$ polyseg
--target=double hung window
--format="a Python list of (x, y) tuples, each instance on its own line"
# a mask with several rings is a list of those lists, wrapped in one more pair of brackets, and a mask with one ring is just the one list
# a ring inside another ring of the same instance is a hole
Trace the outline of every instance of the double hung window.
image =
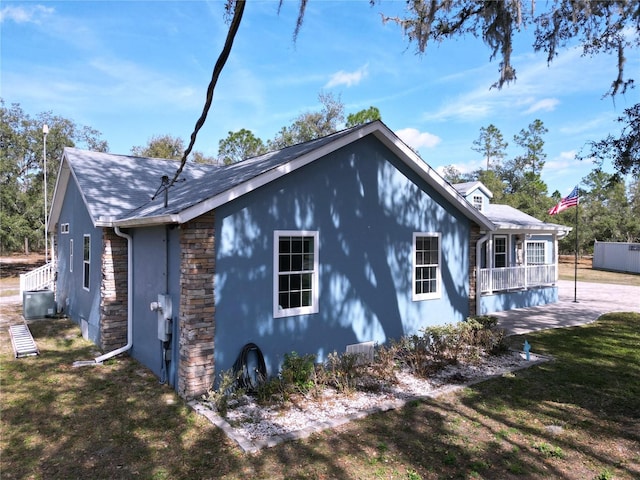
[(502, 268), (507, 266), (507, 236), (495, 236), (493, 240), (494, 248), (494, 268)]
[(318, 231), (274, 231), (274, 317), (282, 317), (318, 313)]
[(546, 263), (545, 258), (545, 242), (533, 241), (535, 242), (526, 242), (526, 260), (528, 265), (543, 265)]
[(440, 233), (413, 233), (413, 300), (423, 300), (437, 298), (441, 297), (441, 256)]

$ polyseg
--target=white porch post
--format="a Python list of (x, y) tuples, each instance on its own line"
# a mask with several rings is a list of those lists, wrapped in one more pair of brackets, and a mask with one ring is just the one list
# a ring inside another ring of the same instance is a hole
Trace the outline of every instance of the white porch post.
[(494, 261), (493, 242), (493, 235), (491, 235), (487, 243), (487, 257), (488, 262), (487, 262), (489, 270), (489, 294), (493, 294), (493, 272), (494, 264), (493, 266)]
[(524, 288), (527, 289), (528, 287), (528, 267), (527, 246), (527, 236), (525, 233), (525, 236), (523, 244), (523, 255), (524, 277)]
[(552, 236), (553, 240), (554, 258), (555, 273), (554, 277), (554, 284), (557, 284), (559, 277), (559, 260), (558, 241), (557, 234), (553, 232)]

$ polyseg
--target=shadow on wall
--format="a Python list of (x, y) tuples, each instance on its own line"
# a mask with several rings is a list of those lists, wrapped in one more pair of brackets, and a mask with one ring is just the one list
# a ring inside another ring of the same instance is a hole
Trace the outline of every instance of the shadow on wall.
[[(221, 208), (216, 211), (217, 253), (215, 285), (216, 309), (216, 334), (215, 349), (217, 373), (230, 368), (244, 344), (254, 341), (263, 351), (269, 372), (276, 372), (285, 353), (296, 351), (301, 354), (316, 353), (319, 361), (333, 351), (343, 352), (347, 344), (373, 340), (382, 343), (414, 332), (427, 325), (463, 320), (468, 314), (468, 264), (469, 230), (468, 221), (457, 211), (447, 210), (447, 203), (375, 139), (364, 139), (356, 144), (325, 157)], [(275, 230), (319, 230), (320, 297), (318, 314), (279, 318), (273, 318), (273, 234)], [(412, 244), (414, 232), (439, 232), (442, 247), (441, 270), (443, 292), (440, 299), (416, 302), (412, 300)]]

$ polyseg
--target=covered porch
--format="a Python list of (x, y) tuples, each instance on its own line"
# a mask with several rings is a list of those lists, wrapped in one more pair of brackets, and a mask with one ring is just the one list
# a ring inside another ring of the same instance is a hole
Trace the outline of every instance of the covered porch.
[(478, 314), (485, 314), (517, 308), (523, 308), (557, 302), (558, 262), (559, 255), (558, 240), (566, 235), (571, 229), (541, 222), (536, 225), (533, 221), (526, 225), (507, 225), (503, 222), (494, 232), (488, 232), (478, 240), (476, 252), (476, 297), (478, 301)]

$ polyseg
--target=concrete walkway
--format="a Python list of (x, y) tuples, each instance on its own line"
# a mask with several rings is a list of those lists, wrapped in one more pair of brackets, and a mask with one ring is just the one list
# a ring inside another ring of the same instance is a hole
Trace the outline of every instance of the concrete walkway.
[(574, 281), (559, 280), (558, 284), (559, 290), (559, 299), (558, 303), (540, 306), (493, 313), (499, 320), (498, 326), (505, 329), (508, 334), (521, 334), (539, 330), (581, 325), (593, 322), (604, 313), (615, 312), (640, 312), (640, 287), (634, 286), (577, 282), (577, 302), (574, 302)]

